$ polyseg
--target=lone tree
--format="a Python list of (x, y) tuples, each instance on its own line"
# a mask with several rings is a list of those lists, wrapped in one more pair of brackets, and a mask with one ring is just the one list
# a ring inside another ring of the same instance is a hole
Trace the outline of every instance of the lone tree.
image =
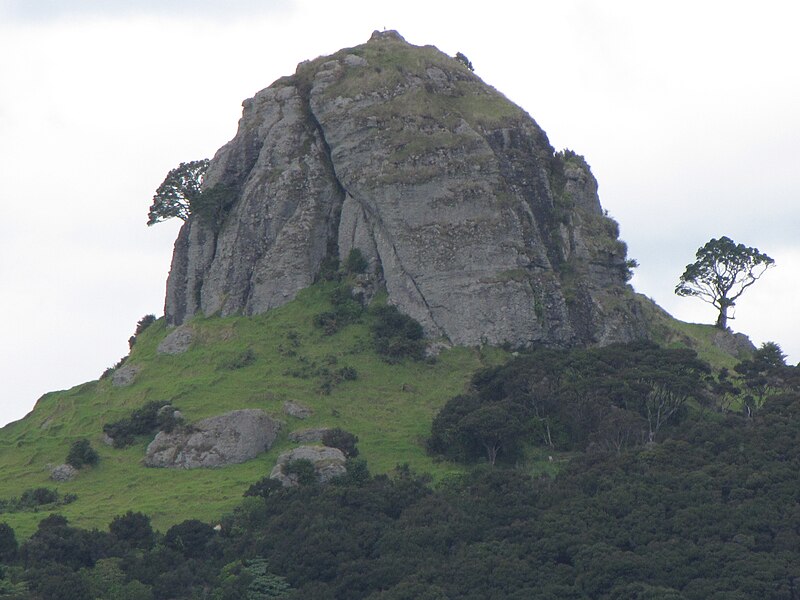
[(730, 238), (724, 236), (719, 239), (712, 239), (696, 251), (696, 262), (687, 266), (674, 292), (680, 296), (693, 296), (713, 305), (720, 312), (715, 326), (726, 330), (728, 318), (728, 309), (732, 307), (745, 290), (758, 280), (768, 268), (774, 265), (774, 260), (757, 249), (733, 242)]
[(193, 204), (197, 202), (201, 195), (201, 189), (205, 174), (209, 165), (208, 159), (179, 164), (177, 168), (171, 170), (155, 193), (148, 215), (147, 226), (175, 217), (186, 221), (193, 209)]

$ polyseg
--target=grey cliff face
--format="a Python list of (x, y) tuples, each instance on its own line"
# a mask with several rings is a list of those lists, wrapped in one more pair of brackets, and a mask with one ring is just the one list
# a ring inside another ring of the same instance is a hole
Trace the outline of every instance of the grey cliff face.
[(459, 344), (543, 343), (565, 345), (622, 341), (644, 337), (645, 328), (626, 282), (625, 245), (617, 239), (616, 223), (604, 216), (597, 194), (597, 183), (584, 160), (572, 152), (555, 153), (545, 134), (529, 116), (455, 60), (430, 47), (413, 47), (394, 32), (376, 33), (367, 44), (299, 65), (295, 75), (278, 81), (246, 102), (238, 133), (213, 159), (205, 180), (206, 189), (220, 183), (235, 191), (235, 200), (218, 233), (195, 216), (185, 224), (177, 240), (168, 284), (165, 312), (170, 324), (181, 324), (195, 314), (257, 314), (287, 302), (317, 278), (322, 261), (331, 253), (343, 258), (355, 247), (369, 260), (372, 279), (387, 289), (391, 303), (422, 323), (428, 335)]

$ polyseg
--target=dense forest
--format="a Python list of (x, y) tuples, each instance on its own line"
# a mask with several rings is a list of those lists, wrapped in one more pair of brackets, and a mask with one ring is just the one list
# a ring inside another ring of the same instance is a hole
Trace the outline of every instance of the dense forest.
[[(465, 473), (436, 482), (401, 465), (390, 475), (371, 476), (348, 435), (342, 436), (351, 447), (347, 475), (326, 486), (305, 479), (299, 487), (284, 488), (265, 477), (250, 487), (238, 508), (215, 524), (190, 519), (158, 534), (145, 514), (132, 512), (116, 517), (105, 531), (78, 529), (58, 514), (45, 517), (32, 537), (20, 543), (9, 526), (0, 525), (1, 597), (56, 599), (368, 599), (372, 600), (509, 599), (800, 599), (800, 373), (787, 365), (778, 345), (766, 344), (732, 371), (714, 371), (690, 350), (635, 344), (572, 350), (540, 349), (522, 353), (504, 365), (475, 373), (469, 390), (447, 402), (432, 424), (428, 452), (465, 465)], [(551, 469), (520, 469), (529, 451), (550, 452), (561, 458)]]

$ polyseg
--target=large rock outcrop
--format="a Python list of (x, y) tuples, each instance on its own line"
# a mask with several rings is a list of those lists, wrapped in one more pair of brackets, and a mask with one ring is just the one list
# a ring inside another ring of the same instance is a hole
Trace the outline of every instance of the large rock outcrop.
[(253, 458), (271, 447), (275, 440), (280, 426), (261, 409), (244, 409), (227, 413), (200, 421), (188, 428), (169, 432), (159, 432), (148, 446), (144, 462), (146, 466), (154, 467), (191, 469), (205, 467), (217, 467), (244, 462)]
[(194, 314), (256, 314), (285, 303), (317, 278), (324, 259), (332, 254), (344, 258), (355, 247), (368, 259), (373, 280), (387, 289), (391, 302), (422, 323), (428, 335), (467, 345), (480, 343), (526, 345), (537, 342), (560, 345), (606, 343), (645, 337), (645, 327), (626, 282), (626, 249), (612, 220), (605, 217), (598, 199), (596, 181), (582, 157), (568, 151), (557, 154), (533, 119), (460, 63), (430, 46), (418, 47), (408, 44), (395, 32), (375, 33), (369, 43), (298, 65), (296, 75), (281, 79), (245, 102), (238, 133), (211, 161), (204, 186), (227, 190), (229, 207), (221, 224), (191, 216), (178, 235), (168, 284), (165, 313), (170, 324), (181, 324)]
[(308, 461), (314, 466), (314, 478), (317, 483), (327, 483), (333, 479), (346, 474), (346, 458), (343, 452), (336, 448), (321, 446), (300, 446), (300, 447), (281, 453), (277, 460), (276, 464), (270, 474), (270, 478), (280, 481), (284, 487), (293, 487), (299, 485), (298, 477), (291, 473), (284, 472), (284, 467), (295, 461), (301, 460)]

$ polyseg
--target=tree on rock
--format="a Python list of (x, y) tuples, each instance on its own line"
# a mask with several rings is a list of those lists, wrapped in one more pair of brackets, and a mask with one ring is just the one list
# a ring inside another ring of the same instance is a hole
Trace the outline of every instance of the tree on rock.
[(745, 290), (758, 280), (768, 268), (774, 265), (774, 260), (757, 249), (733, 242), (730, 238), (724, 236), (719, 239), (713, 239), (697, 250), (695, 262), (687, 266), (675, 290), (676, 295), (697, 297), (719, 309), (719, 315), (715, 326), (721, 329), (727, 329), (728, 312)]
[(209, 163), (208, 159), (179, 164), (177, 168), (171, 170), (155, 193), (148, 215), (147, 226), (175, 217), (186, 221), (191, 213), (193, 204), (200, 198), (202, 185)]

